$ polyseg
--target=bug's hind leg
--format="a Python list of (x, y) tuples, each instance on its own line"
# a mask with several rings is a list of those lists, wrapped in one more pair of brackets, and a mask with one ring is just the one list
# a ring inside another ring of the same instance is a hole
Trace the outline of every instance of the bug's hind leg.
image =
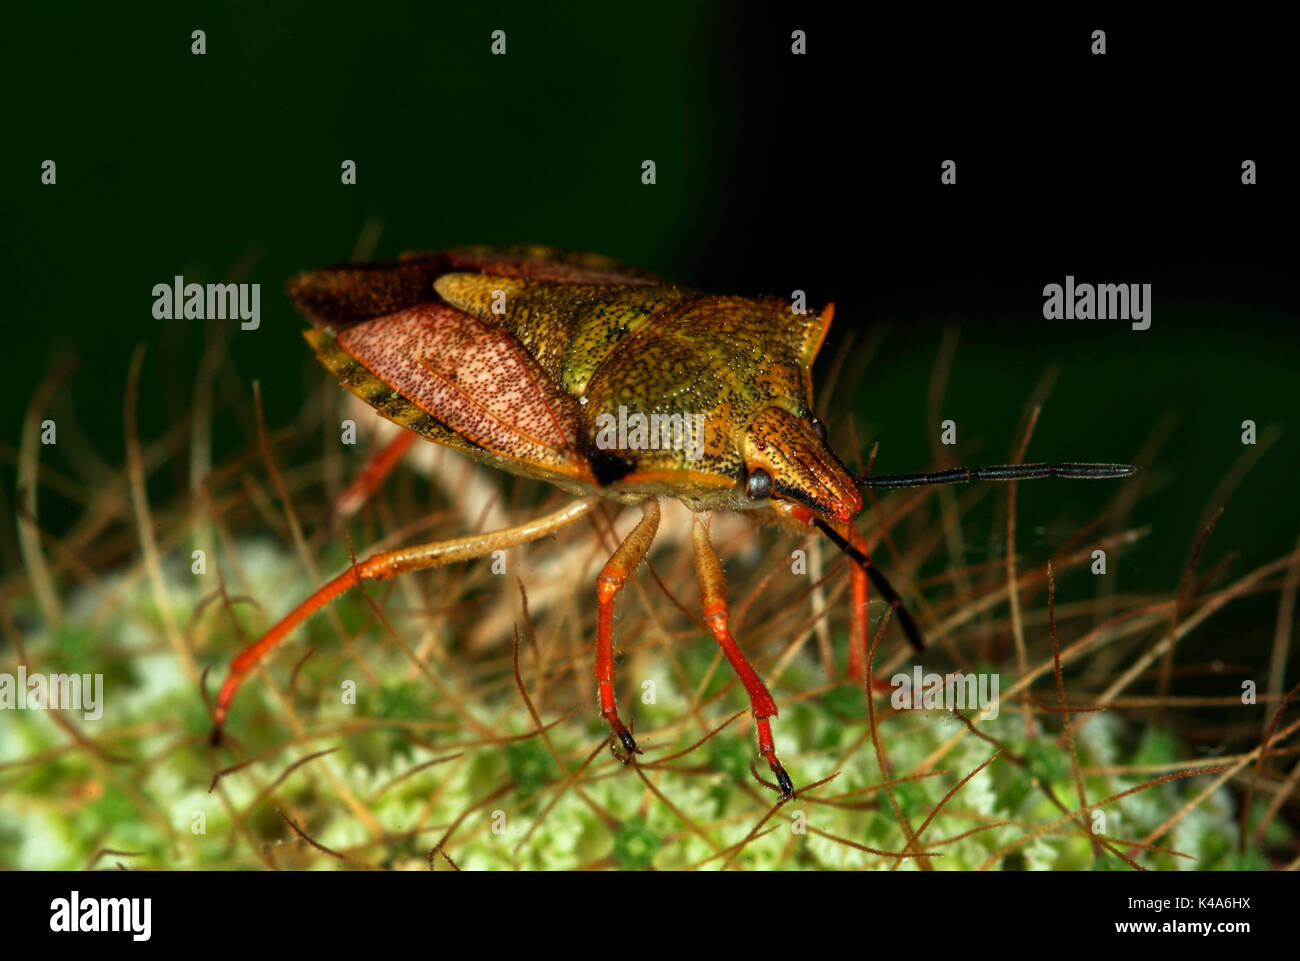
[(602, 569), (597, 582), (598, 604), (595, 674), (599, 689), (601, 715), (610, 724), (612, 731), (626, 755), (625, 762), (635, 753), (640, 753), (634, 738), (618, 716), (614, 693), (614, 668), (612, 628), (614, 599), (621, 591), (631, 573), (646, 555), (657, 532), (661, 514), (658, 499), (650, 498), (641, 504), (642, 518)]
[(223, 727), (237, 690), (248, 673), (302, 622), (346, 591), (366, 581), (382, 581), (410, 571), (424, 570), (487, 555), (494, 550), (509, 548), (545, 537), (573, 523), (593, 509), (596, 500), (589, 498), (574, 501), (553, 512), (515, 526), (491, 532), (375, 553), (356, 563), (321, 587), (287, 614), (258, 640), (244, 647), (231, 662), (229, 671), (216, 699), (211, 740), (214, 745), (221, 744)]
[(765, 685), (736, 644), (729, 627), (729, 611), (722, 568), (717, 555), (711, 545), (706, 515), (695, 514), (693, 521), (692, 537), (697, 575), (700, 587), (704, 618), (711, 632), (743, 683), (750, 700), (757, 731), (759, 752), (767, 761), (778, 783), (783, 800), (794, 796), (793, 783), (777, 758), (769, 719), (776, 716), (778, 712), (774, 701)]

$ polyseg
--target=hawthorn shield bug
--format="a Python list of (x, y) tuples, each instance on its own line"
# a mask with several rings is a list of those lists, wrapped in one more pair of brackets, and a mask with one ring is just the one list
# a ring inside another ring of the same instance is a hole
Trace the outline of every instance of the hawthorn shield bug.
[(612, 607), (626, 580), (651, 548), (660, 519), (659, 498), (677, 498), (695, 512), (691, 538), (705, 622), (749, 694), (760, 750), (784, 799), (794, 795), (793, 783), (777, 757), (770, 726), (777, 704), (732, 635), (722, 566), (708, 536), (710, 511), (738, 511), (804, 533), (814, 526), (852, 559), (854, 607), (848, 674), (858, 679), (864, 670), (867, 579), (891, 606), (911, 645), (922, 649), (921, 634), (895, 591), (868, 558), (852, 519), (862, 510), (862, 486), (899, 487), (1044, 477), (1109, 478), (1132, 474), (1135, 468), (1117, 464), (1030, 464), (855, 478), (828, 445), (825, 428), (812, 412), (811, 368), (832, 319), (834, 306), (802, 315), (781, 300), (707, 295), (676, 286), (607, 258), (530, 246), (408, 254), (395, 262), (340, 266), (299, 274), (288, 283), (290, 298), (315, 326), (304, 335), (322, 363), (349, 390), (408, 431), (363, 479), (364, 492), (417, 436), (450, 447), (483, 463), (555, 485), (578, 496), (571, 504), (535, 520), (495, 532), (377, 553), (359, 561), (320, 588), (235, 657), (216, 701), (213, 740), (217, 744), (234, 695), (249, 670), (306, 618), (358, 583), (481, 556), (549, 535), (583, 517), (603, 498), (641, 507), (642, 517), (598, 575), (595, 671), (602, 714), (625, 761), (640, 750), (615, 706)]

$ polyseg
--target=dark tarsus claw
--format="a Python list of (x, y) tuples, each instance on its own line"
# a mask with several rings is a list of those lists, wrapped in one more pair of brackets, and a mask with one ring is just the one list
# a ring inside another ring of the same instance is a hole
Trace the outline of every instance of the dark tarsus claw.
[(625, 729), (621, 729), (616, 732), (622, 745), (629, 757), (629, 761), (631, 755), (642, 753), (638, 747), (631, 733)]
[(772, 762), (770, 766), (777, 780), (778, 785), (781, 790), (781, 800), (787, 800), (793, 798), (795, 795), (793, 783), (783, 767), (778, 762)]
[[(610, 741), (610, 751), (624, 764), (631, 763), (633, 756), (642, 753), (630, 731), (620, 722), (616, 719), (610, 719), (610, 723), (615, 739)], [(617, 748), (621, 744), (622, 754)]]

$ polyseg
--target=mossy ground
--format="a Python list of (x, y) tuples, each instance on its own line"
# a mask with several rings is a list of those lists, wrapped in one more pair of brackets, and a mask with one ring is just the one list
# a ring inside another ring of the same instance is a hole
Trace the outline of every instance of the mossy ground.
[[(539, 736), (513, 679), (511, 651), (493, 651), (474, 669), (449, 680), (476, 722), (471, 725), (418, 674), (362, 596), (345, 597), (334, 610), (377, 681), (362, 678), (326, 618), (318, 616), (270, 666), (277, 694), (255, 676), (241, 693), (230, 729), (236, 746), (216, 753), (206, 744), (211, 722), (201, 696), (169, 647), (147, 582), (109, 576), (98, 592), (70, 594), (61, 626), (32, 631), (25, 648), (42, 671), (102, 671), (107, 695), (102, 721), (68, 720), (91, 740), (80, 745), (45, 711), (12, 712), (0, 727), (0, 863), (19, 868), (79, 868), (95, 862), (154, 868), (344, 867), (426, 868), (434, 845), (461, 869), (666, 868), (918, 868), (920, 862), (872, 852), (903, 852), (909, 844), (885, 791), (860, 687), (829, 686), (811, 657), (798, 657), (781, 679), (777, 745), (799, 785), (835, 778), (773, 811), (774, 795), (753, 780), (754, 751), (742, 693), (717, 661), (707, 634), (685, 628), (673, 646), (688, 697), (658, 643), (646, 642), (625, 667), (624, 695), (646, 752), (641, 772), (621, 764), (601, 745), (608, 735), (594, 710), (556, 687), (575, 684), (570, 670), (551, 680), (540, 709), (546, 736)], [(949, 799), (917, 844), (935, 869), (1129, 869), (1070, 821), (1017, 846), (1036, 827), (1061, 817), (1043, 786), (1072, 809), (1078, 806), (1070, 752), (1059, 741), (1060, 717), (1038, 712), (1039, 735), (1027, 739), (1020, 711), (1004, 703), (1000, 718), (978, 726), (1007, 749)], [(1137, 786), (1188, 755), (1175, 730), (1131, 724), (1115, 711), (1075, 719), (1080, 765), (1085, 769), (1133, 768), (1134, 774), (1088, 774), (1082, 784), (1093, 802)], [(1226, 785), (1212, 792), (1157, 842), (1167, 852), (1133, 852), (1144, 868), (1264, 868), (1262, 848), (1236, 849), (1237, 803)], [(895, 779), (906, 777), (965, 726), (945, 712), (890, 713), (887, 697), (876, 699), (877, 721)], [(952, 787), (995, 754), (989, 741), (967, 735), (925, 776), (893, 785), (894, 804), (915, 830)], [(1156, 785), (1105, 807), (1109, 838), (1136, 842), (1177, 812), (1210, 781), (1207, 775)], [(250, 583), (276, 586), (271, 597), (297, 597), (310, 587), (291, 551), (249, 541), (237, 548)], [(190, 625), (213, 584), (176, 563), (167, 566), (167, 596), (176, 622)], [(223, 643), (208, 645), (199, 658), (219, 678), (234, 644), (220, 604), (208, 600), (199, 617)], [(286, 678), (304, 652), (316, 649), (297, 673), (292, 697), (295, 721), (285, 722)], [(525, 640), (520, 650), (521, 678), (535, 677), (535, 647)], [(1294, 842), (1282, 820), (1274, 820), (1267, 842), (1281, 849)], [(209, 791), (214, 769), (252, 759)], [(266, 618), (246, 608), (239, 615), (249, 631)], [(416, 617), (389, 616), (395, 630), (410, 632)], [(330, 853), (301, 842), (285, 817)], [(346, 681), (357, 682), (356, 703), (344, 703)], [(634, 695), (653, 680), (654, 704)], [(693, 751), (661, 765), (655, 760), (693, 746)], [(692, 721), (692, 700), (700, 705), (704, 729)], [(741, 715), (702, 744), (705, 731)], [(324, 749), (331, 752), (295, 768), (293, 763)], [(444, 634), (454, 644), (455, 622), (443, 622)], [(40, 618), (32, 604), (19, 617)]]

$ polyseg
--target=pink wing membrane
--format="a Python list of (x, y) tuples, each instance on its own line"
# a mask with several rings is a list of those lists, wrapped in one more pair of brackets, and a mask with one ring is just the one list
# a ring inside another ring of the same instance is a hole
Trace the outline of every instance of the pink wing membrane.
[(490, 451), (579, 476), (587, 474), (586, 461), (576, 447), (578, 412), (575, 400), (558, 389), (508, 332), (446, 305), (427, 303), (348, 327), (338, 335), (338, 343), (368, 369), (404, 397), (458, 433)]

